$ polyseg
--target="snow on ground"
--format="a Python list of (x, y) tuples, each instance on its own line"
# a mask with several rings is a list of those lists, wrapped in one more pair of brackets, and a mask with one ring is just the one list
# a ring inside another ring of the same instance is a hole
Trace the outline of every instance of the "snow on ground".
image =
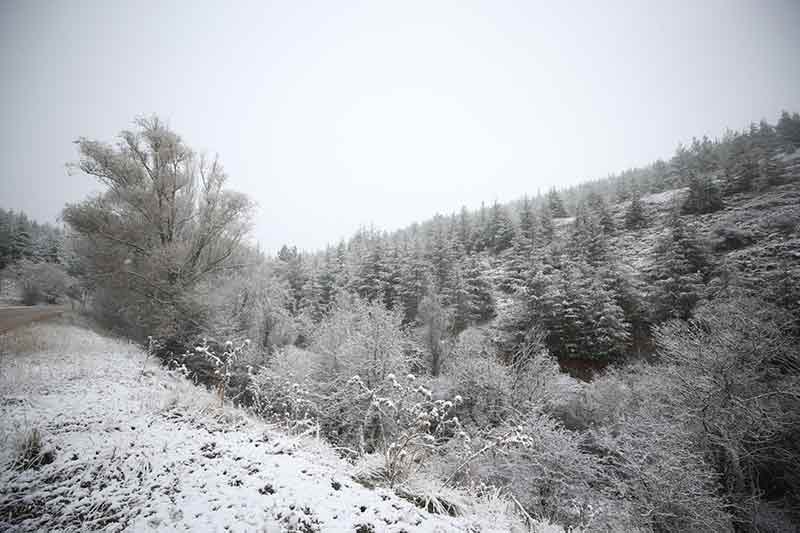
[(642, 196), (642, 202), (649, 204), (656, 204), (661, 205), (673, 202), (676, 197), (684, 195), (688, 190), (687, 186), (683, 188), (674, 189)]
[[(431, 514), (386, 490), (365, 488), (351, 479), (352, 466), (338, 458), (335, 453), (313, 437), (291, 437), (231, 406), (220, 407), (218, 398), (159, 366), (135, 345), (74, 326), (42, 323), (23, 328), (0, 338), (0, 530), (7, 531), (216, 531), (383, 532), (508, 531), (513, 528), (506, 508), (497, 501), (476, 504), (470, 514), (456, 518)], [(41, 435), (43, 464), (35, 468), (14, 467), (23, 445), (35, 430)]]

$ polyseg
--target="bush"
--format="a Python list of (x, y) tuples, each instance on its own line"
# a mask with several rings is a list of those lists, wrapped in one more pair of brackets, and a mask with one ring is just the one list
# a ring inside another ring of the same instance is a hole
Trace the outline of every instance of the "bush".
[(714, 237), (711, 243), (714, 250), (718, 252), (722, 252), (740, 249), (749, 246), (755, 242), (755, 236), (752, 232), (733, 226), (719, 226), (714, 229)]
[(719, 496), (716, 473), (704, 459), (702, 451), (696, 448), (692, 433), (674, 422), (648, 410), (633, 415), (625, 416), (616, 424), (592, 432), (592, 447), (602, 460), (601, 481), (607, 494), (615, 499), (623, 501), (628, 511), (626, 515), (629, 522), (624, 529), (641, 528), (648, 530), (671, 532), (724, 532), (732, 530), (725, 499)]
[(800, 413), (800, 349), (787, 332), (792, 330), (792, 320), (779, 309), (756, 299), (737, 298), (712, 303), (700, 309), (692, 322), (671, 322), (657, 329), (656, 338), (661, 359), (669, 363), (663, 367), (665, 381), (673, 387), (672, 402), (677, 413), (685, 413), (684, 425), (694, 429), (696, 445), (710, 457), (715, 470), (720, 476), (720, 486), (734, 507), (739, 525), (752, 523), (758, 501), (753, 498), (753, 494), (789, 500), (794, 505), (800, 504)]
[(566, 430), (555, 420), (539, 410), (534, 410), (527, 414), (515, 417), (502, 426), (473, 441), (473, 448), (478, 448), (485, 443), (497, 443), (495, 449), (476, 458), (469, 472), (470, 476), (476, 477), (483, 482), (508, 488), (531, 515), (570, 526), (586, 527), (593, 518), (592, 506), (597, 504), (600, 496), (591, 490), (599, 475), (596, 459), (580, 450), (581, 436)]
[(15, 265), (13, 269), (16, 276), (20, 281), (22, 286), (22, 300), (25, 305), (35, 305), (40, 303), (57, 304), (67, 293), (69, 288), (74, 282), (61, 266), (53, 263), (36, 262), (24, 260)]
[(766, 231), (776, 231), (788, 235), (794, 233), (800, 226), (800, 215), (794, 212), (780, 212), (776, 213), (769, 213), (760, 225)]
[(463, 400), (457, 409), (457, 414), (464, 423), (477, 428), (497, 426), (506, 417), (512, 405), (512, 377), (509, 369), (498, 360), (488, 339), (477, 330), (469, 329), (460, 334), (450, 355), (445, 362), (443, 375), (439, 385), (443, 393), (450, 396), (460, 396)]

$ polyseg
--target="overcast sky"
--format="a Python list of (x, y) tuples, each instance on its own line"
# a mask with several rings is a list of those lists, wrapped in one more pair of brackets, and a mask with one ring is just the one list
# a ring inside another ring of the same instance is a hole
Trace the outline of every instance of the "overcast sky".
[(254, 236), (271, 252), (285, 242), (310, 250), (351, 235), (362, 224), (391, 230), (466, 205), (470, 208), (592, 178), (670, 156), (679, 141), (744, 127), (764, 117), (774, 123), (782, 109), (800, 111), (800, 4), (797, 0), (650, 2), (505, 2), (373, 1), (276, 2), (16, 1), (0, 1), (0, 206), (22, 209), (40, 220), (55, 220), (65, 202), (77, 202), (97, 187), (87, 176), (67, 176), (64, 164), (77, 158), (72, 141), (80, 135), (109, 141), (137, 115), (159, 113), (192, 147), (219, 153), (231, 178), (230, 187), (249, 193), (259, 204)]

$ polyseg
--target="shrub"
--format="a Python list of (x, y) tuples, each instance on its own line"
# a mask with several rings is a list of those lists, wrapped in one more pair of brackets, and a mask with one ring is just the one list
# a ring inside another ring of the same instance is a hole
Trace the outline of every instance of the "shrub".
[(361, 377), (367, 387), (371, 388), (383, 381), (388, 374), (404, 375), (408, 373), (412, 363), (406, 356), (407, 336), (401, 328), (402, 318), (398, 312), (389, 311), (379, 303), (369, 303), (363, 300), (344, 298), (339, 299), (329, 315), (320, 323), (312, 334), (310, 350), (321, 355), (314, 377), (316, 381), (333, 385), (346, 381), (357, 375)]
[(592, 446), (602, 459), (601, 481), (607, 494), (615, 499), (624, 501), (628, 509), (626, 530), (636, 527), (648, 530), (671, 532), (720, 532), (732, 530), (724, 499), (718, 495), (717, 476), (695, 445), (691, 432), (655, 413), (646, 410), (637, 414), (625, 416), (616, 424), (592, 432)]
[(714, 229), (714, 237), (711, 243), (714, 250), (720, 252), (735, 250), (749, 246), (755, 242), (755, 236), (752, 232), (733, 226), (719, 226)]
[(13, 266), (15, 275), (21, 281), (22, 289), (22, 300), (25, 305), (35, 305), (41, 303), (55, 304), (66, 295), (69, 288), (74, 282), (61, 266), (56, 264), (24, 260)]
[(597, 495), (590, 490), (599, 475), (596, 459), (580, 450), (581, 436), (565, 429), (555, 420), (539, 410), (534, 410), (527, 414), (514, 417), (505, 424), (474, 440), (473, 448), (481, 449), (482, 443), (495, 444), (490, 453), (484, 453), (475, 459), (468, 474), (486, 483), (508, 488), (531, 515), (571, 526), (586, 526), (592, 517), (590, 506), (597, 503)]
[(796, 343), (786, 332), (792, 329), (791, 319), (779, 309), (756, 299), (737, 298), (712, 303), (700, 309), (692, 322), (671, 322), (657, 329), (656, 336), (660, 357), (667, 363), (663, 368), (664, 379), (673, 387), (672, 401), (675, 411), (685, 415), (684, 425), (694, 429), (697, 446), (707, 454), (720, 477), (720, 486), (736, 509), (737, 521), (741, 524), (752, 523), (756, 502), (752, 496), (762, 494), (772, 498), (786, 498), (796, 504), (800, 499), (800, 448), (797, 429), (800, 419), (800, 354)]
[(511, 406), (512, 378), (509, 369), (498, 360), (488, 339), (477, 331), (468, 329), (459, 336), (450, 356), (445, 362), (443, 377), (440, 384), (444, 393), (451, 396), (460, 396), (463, 400), (457, 408), (457, 414), (464, 423), (479, 428), (498, 425), (507, 414)]

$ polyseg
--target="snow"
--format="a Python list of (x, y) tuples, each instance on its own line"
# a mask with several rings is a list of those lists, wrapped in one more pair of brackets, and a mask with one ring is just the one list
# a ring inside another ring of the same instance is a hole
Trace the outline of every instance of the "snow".
[(649, 204), (655, 204), (662, 205), (673, 201), (675, 197), (685, 194), (689, 190), (685, 186), (684, 188), (674, 189), (647, 195), (642, 197), (642, 202)]
[[(186, 381), (181, 375), (165, 370), (132, 343), (108, 338), (78, 326), (38, 324), (0, 337), (2, 355), (0, 389), (0, 530), (121, 531), (362, 531), (385, 532), (508, 531), (515, 529), (507, 507), (499, 501), (475, 501), (467, 514), (457, 517), (431, 514), (387, 489), (370, 489), (352, 480), (353, 467), (313, 436), (290, 436), (230, 405), (221, 406), (218, 398)], [(56, 452), (52, 464), (22, 471), (11, 467), (21, 443), (34, 427), (42, 433), (43, 449)]]

